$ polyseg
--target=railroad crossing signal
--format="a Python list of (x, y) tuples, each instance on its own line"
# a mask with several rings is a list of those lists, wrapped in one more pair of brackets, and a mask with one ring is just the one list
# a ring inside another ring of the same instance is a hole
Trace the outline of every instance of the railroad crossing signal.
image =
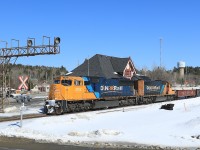
[(20, 79), (21, 83), (18, 88), (20, 90), (24, 89), (28, 90), (28, 85), (26, 83), (27, 79), (28, 81), (28, 77), (27, 75), (24, 79), (24, 76), (19, 76), (19, 81)]

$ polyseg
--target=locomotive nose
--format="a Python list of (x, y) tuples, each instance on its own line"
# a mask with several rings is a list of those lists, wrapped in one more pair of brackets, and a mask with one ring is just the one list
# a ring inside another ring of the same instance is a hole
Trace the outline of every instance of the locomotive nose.
[(59, 85), (55, 84), (52, 84), (50, 88), (49, 97), (49, 99), (54, 100), (58, 99), (58, 98), (60, 94), (60, 92)]

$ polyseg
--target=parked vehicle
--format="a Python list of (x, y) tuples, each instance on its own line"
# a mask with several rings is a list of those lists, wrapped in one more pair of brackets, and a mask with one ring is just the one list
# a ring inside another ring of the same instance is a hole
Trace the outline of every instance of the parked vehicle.
[(24, 94), (21, 94), (17, 95), (13, 98), (16, 99), (17, 102), (30, 102), (32, 98), (30, 95)]

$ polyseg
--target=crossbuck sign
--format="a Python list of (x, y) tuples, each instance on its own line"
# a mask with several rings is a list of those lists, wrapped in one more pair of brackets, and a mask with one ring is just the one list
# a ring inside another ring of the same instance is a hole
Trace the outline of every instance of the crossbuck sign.
[(28, 76), (24, 77), (25, 76), (20, 76), (18, 77), (21, 82), (21, 83), (18, 88), (20, 90), (24, 89), (28, 90), (28, 85), (26, 83), (27, 79), (28, 81)]

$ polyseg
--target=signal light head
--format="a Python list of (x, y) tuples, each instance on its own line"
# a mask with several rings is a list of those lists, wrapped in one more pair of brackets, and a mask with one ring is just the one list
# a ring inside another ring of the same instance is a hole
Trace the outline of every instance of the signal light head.
[(55, 37), (54, 40), (54, 45), (56, 45), (60, 44), (60, 37)]
[(31, 47), (33, 43), (32, 40), (27, 40), (27, 46), (30, 47)]

